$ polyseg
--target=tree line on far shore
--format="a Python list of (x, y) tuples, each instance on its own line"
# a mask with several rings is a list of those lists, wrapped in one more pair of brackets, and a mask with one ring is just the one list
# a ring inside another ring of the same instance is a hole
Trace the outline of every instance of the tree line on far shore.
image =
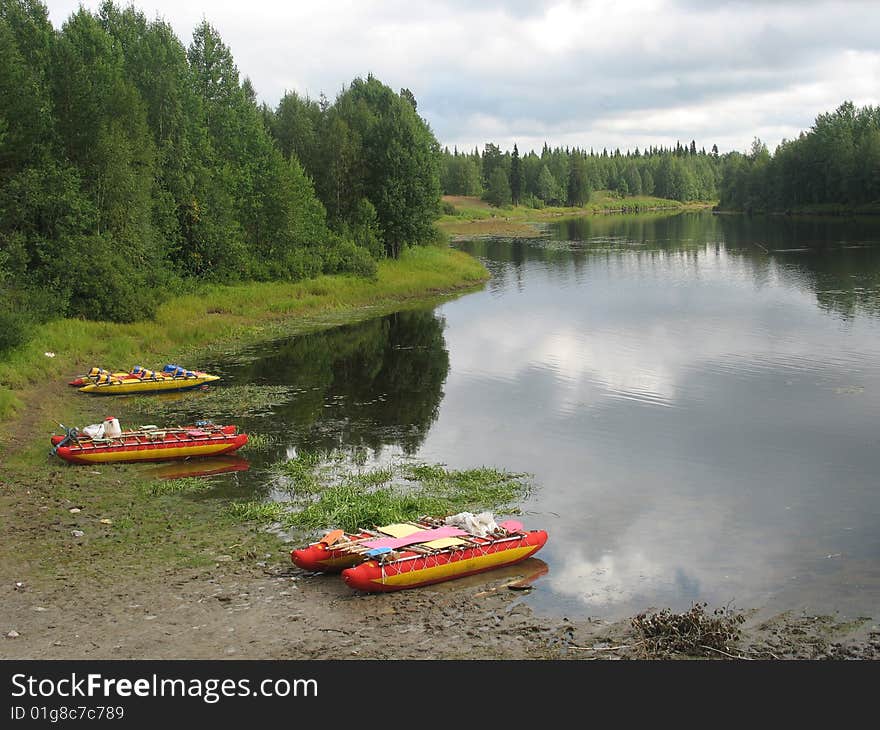
[(727, 155), (725, 169), (720, 190), (720, 205), (725, 209), (747, 211), (777, 211), (807, 209), (811, 207), (836, 206), (849, 209), (870, 205), (880, 207), (880, 107), (866, 106), (858, 109), (851, 101), (845, 101), (833, 112), (820, 114), (811, 129), (801, 133), (795, 140), (783, 140), (771, 156), (764, 142), (756, 138), (747, 153), (733, 152)]
[(871, 106), (858, 108), (847, 100), (833, 112), (820, 114), (812, 127), (793, 140), (783, 140), (772, 155), (758, 137), (747, 152), (734, 151), (719, 155), (716, 144), (709, 150), (697, 149), (695, 141), (673, 147), (652, 147), (628, 152), (544, 146), (540, 153), (531, 151), (521, 156), (516, 144), (511, 151), (503, 151), (496, 145), (488, 142), (482, 151), (442, 150), (441, 183), (444, 194), (478, 196), (493, 205), (562, 206), (583, 206), (595, 190), (608, 190), (620, 196), (646, 195), (681, 201), (717, 201), (721, 209), (741, 211), (781, 211), (836, 206), (847, 209), (880, 205), (880, 108)]
[(618, 149), (600, 151), (544, 146), (540, 154), (532, 150), (521, 156), (516, 143), (511, 151), (503, 151), (493, 143), (487, 143), (482, 151), (461, 152), (443, 148), (441, 167), (441, 185), (446, 195), (479, 196), (492, 205), (524, 205), (534, 208), (549, 206), (584, 206), (595, 190), (608, 190), (622, 197), (643, 195), (681, 201), (716, 200), (724, 163), (714, 144), (710, 152), (696, 147), (694, 139), (689, 145), (676, 144), (674, 148), (658, 147), (622, 152)]

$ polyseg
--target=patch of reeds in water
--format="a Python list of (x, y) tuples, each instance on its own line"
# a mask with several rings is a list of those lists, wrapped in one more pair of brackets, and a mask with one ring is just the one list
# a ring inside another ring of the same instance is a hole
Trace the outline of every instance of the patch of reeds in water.
[(258, 502), (250, 501), (248, 502), (237, 502), (230, 505), (228, 509), (230, 516), (234, 519), (241, 521), (254, 521), (275, 522), (280, 521), (286, 512), (286, 508), (283, 503), (275, 502)]
[(337, 453), (315, 451), (297, 453), (294, 457), (275, 464), (273, 468), (276, 478), (276, 484), (281, 486), (291, 494), (296, 494), (301, 497), (317, 494), (326, 484), (330, 483), (336, 478), (335, 474), (341, 463), (341, 456)]
[(265, 450), (280, 443), (279, 437), (273, 434), (257, 433), (249, 432), (248, 437), (248, 441), (240, 448), (240, 452)]
[(393, 464), (366, 470), (355, 468), (337, 452), (329, 453), (303, 453), (274, 467), (276, 483), (291, 496), (287, 502), (269, 502), (265, 510), (250, 503), (231, 506), (231, 515), (239, 520), (264, 519), (268, 516), (286, 526), (312, 529), (339, 528), (351, 532), (360, 528), (415, 519), (423, 515), (440, 516), (465, 511), (502, 511), (507, 514), (519, 512), (515, 504), (529, 493), (528, 475), (487, 467), (453, 471), (439, 464), (417, 463)]
[(163, 425), (191, 420), (191, 414), (196, 411), (202, 419), (230, 419), (230, 413), (238, 417), (253, 417), (269, 415), (273, 407), (289, 402), (298, 390), (292, 386), (243, 384), (231, 386), (213, 387), (208, 390), (182, 394), (181, 398), (158, 398), (154, 396), (139, 396), (128, 399), (127, 407), (154, 423), (161, 421)]

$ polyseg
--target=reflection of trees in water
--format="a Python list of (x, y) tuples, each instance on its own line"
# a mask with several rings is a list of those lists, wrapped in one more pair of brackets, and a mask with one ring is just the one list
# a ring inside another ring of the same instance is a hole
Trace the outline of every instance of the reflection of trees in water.
[(658, 213), (654, 214), (588, 216), (560, 221), (550, 229), (554, 239), (581, 242), (591, 248), (610, 249), (618, 248), (627, 249), (635, 247), (667, 248), (671, 246), (680, 249), (704, 248), (705, 244), (717, 240), (718, 232), (714, 216), (706, 213)]
[(428, 309), (401, 312), (370, 321), (297, 337), (281, 344), (276, 343), (270, 355), (247, 365), (235, 377), (256, 381), (292, 384), (300, 391), (294, 400), (276, 408), (273, 417), (289, 431), (294, 428), (304, 449), (321, 449), (367, 447), (376, 450), (387, 444), (399, 445), (405, 453), (414, 453), (422, 443), (437, 416), (449, 365), (449, 357), (443, 334), (445, 322)]
[(550, 225), (547, 236), (532, 239), (490, 238), (470, 240), (461, 245), (464, 250), (486, 261), (492, 275), (487, 287), (495, 291), (505, 288), (514, 279), (518, 287), (522, 287), (522, 274), (525, 263), (538, 262), (552, 275), (565, 280), (573, 274), (576, 278), (601, 256), (607, 259), (615, 258), (620, 251), (633, 251), (648, 257), (673, 251), (696, 258), (708, 243), (717, 241), (717, 228), (710, 214), (647, 213), (638, 215), (624, 214), (607, 214), (564, 219)]
[(880, 316), (880, 221), (867, 219), (801, 218), (735, 215), (719, 216), (727, 253), (747, 257), (757, 272), (768, 273), (771, 269), (781, 278), (813, 292), (821, 309), (852, 320), (858, 312), (873, 317)]
[(695, 264), (703, 256), (724, 253), (748, 266), (758, 287), (777, 276), (793, 285), (814, 292), (819, 308), (850, 319), (860, 312), (873, 317), (880, 316), (880, 220), (867, 218), (854, 219), (721, 215), (693, 213), (584, 216), (551, 224), (549, 239), (493, 239), (468, 241), (464, 249), (488, 260), (493, 277), (489, 284), (490, 289), (499, 290), (509, 286), (513, 276), (520, 287), (525, 263), (538, 262), (552, 275), (565, 278), (578, 275), (596, 263), (616, 258), (623, 250), (647, 262), (671, 255), (693, 258)]

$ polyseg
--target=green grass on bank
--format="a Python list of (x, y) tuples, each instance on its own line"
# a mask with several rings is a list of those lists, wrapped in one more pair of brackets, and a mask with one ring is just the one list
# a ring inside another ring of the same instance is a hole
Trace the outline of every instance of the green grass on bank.
[(454, 207), (455, 213), (442, 215), (437, 224), (443, 228), (464, 222), (485, 220), (499, 217), (523, 222), (540, 220), (544, 218), (571, 217), (582, 215), (615, 212), (635, 212), (662, 209), (686, 209), (692, 207), (707, 207), (717, 201), (702, 201), (691, 203), (684, 203), (674, 200), (642, 195), (622, 197), (611, 191), (600, 190), (593, 193), (589, 202), (583, 206), (547, 206), (543, 208), (533, 208), (522, 205), (497, 207), (491, 206), (476, 196), (444, 196), (444, 202)]
[(114, 591), (137, 574), (142, 581), (158, 575), (165, 581), (169, 570), (215, 566), (217, 554), (234, 554), (236, 561), (248, 560), (248, 555), (274, 555), (280, 564), (285, 564), (286, 552), (275, 536), (228, 519), (223, 479), (210, 477), (166, 479), (151, 476), (144, 464), (69, 465), (47, 456), (47, 441), (36, 446), (27, 462), (4, 463), (0, 502), (5, 524), (0, 528), (0, 574), (7, 580), (23, 580), (30, 585), (53, 586), (59, 579), (80, 586), (105, 586)]
[[(136, 364), (152, 367), (175, 361), (194, 367), (215, 351), (232, 352), (259, 340), (293, 335), (444, 300), (482, 284), (489, 274), (475, 258), (445, 246), (406, 250), (400, 260), (381, 262), (374, 281), (348, 276), (323, 277), (296, 283), (251, 283), (238, 286), (205, 286), (197, 296), (180, 297), (163, 302), (153, 320), (124, 325), (80, 320), (57, 320), (34, 330), (31, 341), (0, 362), (0, 510), (5, 518), (0, 530), (0, 570), (7, 580), (26, 578), (28, 583), (50, 585), (60, 578), (81, 585), (115, 585), (137, 574), (140, 581), (165, 576), (169, 570), (206, 567), (214, 570), (226, 560), (235, 567), (270, 558), (289, 566), (289, 549), (277, 536), (229, 509), (235, 486), (211, 477), (164, 480), (140, 464), (68, 465), (50, 454), (49, 434), (59, 422), (80, 423), (95, 405), (94, 399), (77, 394), (66, 382), (92, 365), (124, 369)], [(282, 507), (269, 503), (253, 503), (246, 512), (266, 519)], [(259, 410), (261, 402), (246, 388), (225, 392)], [(255, 437), (252, 448), (266, 447)]]
[(6, 354), (0, 362), (0, 423), (4, 428), (23, 406), (26, 392), (49, 380), (67, 380), (93, 366), (127, 369), (137, 364), (152, 368), (176, 361), (199, 367), (189, 358), (209, 347), (227, 347), (320, 326), (319, 318), (346, 314), (358, 309), (387, 307), (419, 298), (442, 295), (481, 284), (489, 274), (479, 262), (462, 252), (440, 247), (407, 248), (399, 260), (382, 260), (375, 280), (348, 275), (323, 276), (302, 282), (247, 283), (233, 286), (205, 285), (197, 294), (172, 298), (159, 306), (155, 319), (126, 324), (60, 318), (38, 327), (28, 343)]

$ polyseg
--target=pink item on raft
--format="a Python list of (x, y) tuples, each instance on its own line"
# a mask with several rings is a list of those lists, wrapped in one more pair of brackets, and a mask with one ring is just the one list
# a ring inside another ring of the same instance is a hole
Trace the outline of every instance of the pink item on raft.
[(404, 537), (396, 538), (392, 537), (386, 538), (382, 538), (360, 542), (360, 544), (372, 549), (381, 548), (397, 549), (406, 546), (442, 538), (467, 536), (470, 533), (452, 526), (446, 526), (422, 531)]

